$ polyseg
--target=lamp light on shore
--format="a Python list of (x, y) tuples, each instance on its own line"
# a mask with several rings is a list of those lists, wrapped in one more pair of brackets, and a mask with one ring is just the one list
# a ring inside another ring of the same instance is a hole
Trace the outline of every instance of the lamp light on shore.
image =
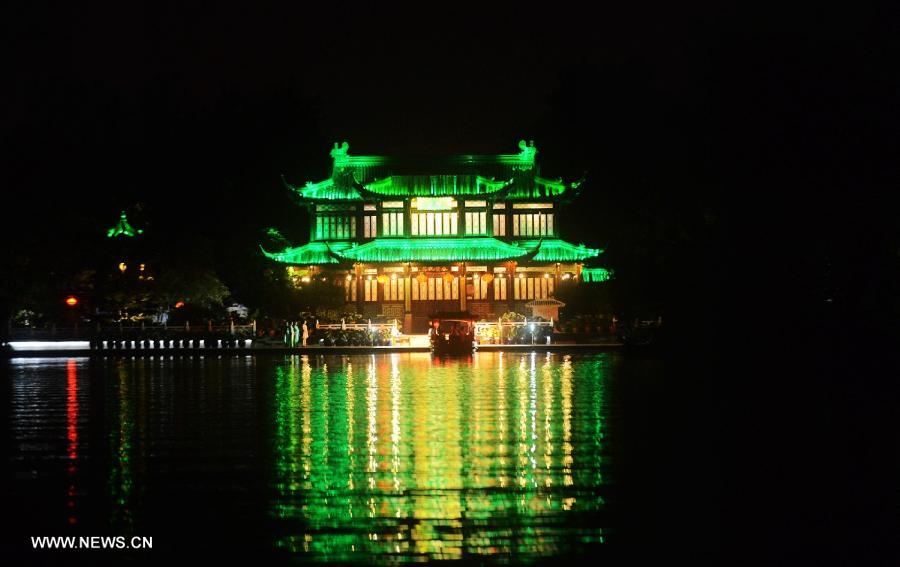
[(127, 270), (127, 264), (124, 262), (120, 262), (118, 266), (118, 268), (122, 274), (123, 273)]
[(65, 304), (69, 307), (74, 307), (79, 303), (78, 298), (73, 295), (70, 295), (64, 300)]

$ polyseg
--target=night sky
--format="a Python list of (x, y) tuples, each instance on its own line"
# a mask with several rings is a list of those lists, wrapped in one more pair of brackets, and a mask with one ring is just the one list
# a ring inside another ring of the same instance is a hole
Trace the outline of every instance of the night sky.
[[(898, 303), (898, 221), (888, 197), (897, 189), (897, 33), (890, 13), (682, 13), (531, 8), (491, 11), (482, 6), (427, 11), (420, 5), (391, 15), (383, 7), (241, 11), (213, 5), (167, 7), (154, 3), (118, 12), (74, 5), (7, 10), (4, 27), (10, 41), (4, 91), (4, 241), (48, 273), (63, 272), (81, 261), (79, 246), (112, 225), (125, 208), (170, 250), (213, 264), (238, 296), (264, 227), (276, 226), (298, 245), (308, 236), (303, 214), (288, 201), (279, 176), (298, 183), (328, 176), (332, 143), (348, 140), (351, 154), (514, 153), (518, 139), (535, 140), (543, 175), (572, 179), (588, 173), (582, 198), (563, 220), (564, 239), (607, 247), (606, 260), (627, 283), (634, 300), (667, 317), (699, 344), (701, 365), (718, 384), (702, 392), (722, 394), (710, 419), (724, 406), (735, 433), (708, 439), (750, 477), (766, 479), (772, 468), (749, 456), (764, 451), (782, 479), (763, 486), (727, 478), (722, 488), (743, 495), (722, 508), (727, 515), (746, 505), (739, 539), (759, 529), (760, 553), (778, 553), (794, 526), (815, 524), (858, 545), (888, 537), (885, 524), (845, 487), (875, 486), (885, 473), (873, 463), (871, 431), (883, 431), (887, 404), (875, 394), (885, 367), (847, 355), (822, 360), (821, 349), (837, 352), (861, 338), (884, 351), (896, 350)], [(858, 521), (816, 515), (823, 498), (853, 512)], [(761, 378), (782, 389), (777, 399), (730, 385), (753, 383)], [(762, 335), (775, 347), (750, 361), (743, 347)], [(814, 543), (822, 533), (800, 530), (789, 546), (796, 551)], [(791, 495), (790, 520), (769, 513)], [(752, 426), (759, 418), (757, 402), (770, 404), (770, 421)], [(836, 445), (843, 456), (840, 465), (825, 457)], [(849, 366), (858, 389), (843, 390)], [(775, 372), (767, 362), (786, 356)], [(735, 378), (721, 389), (722, 373)]]

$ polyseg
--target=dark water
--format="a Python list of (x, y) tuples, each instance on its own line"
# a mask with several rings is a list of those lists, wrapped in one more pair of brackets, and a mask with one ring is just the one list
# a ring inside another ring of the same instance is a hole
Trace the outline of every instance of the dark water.
[[(6, 363), (6, 462), (11, 473), (5, 502), (15, 524), (3, 534), (5, 555), (66, 554), (71, 558), (159, 559), (171, 553), (204, 556), (252, 553), (273, 561), (384, 562), (462, 559), (473, 562), (532, 562), (562, 556), (589, 556), (617, 543), (617, 459), (618, 387), (622, 357), (614, 354), (581, 355), (480, 353), (467, 360), (438, 360), (425, 353), (359, 356), (14, 359)], [(153, 550), (32, 552), (29, 535), (136, 535), (153, 537)]]

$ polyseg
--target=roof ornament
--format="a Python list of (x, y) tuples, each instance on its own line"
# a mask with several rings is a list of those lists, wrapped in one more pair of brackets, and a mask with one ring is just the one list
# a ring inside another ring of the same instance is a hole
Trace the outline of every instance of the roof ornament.
[(520, 150), (519, 156), (518, 156), (521, 161), (529, 165), (533, 165), (534, 163), (537, 150), (534, 145), (533, 140), (527, 143), (524, 139), (519, 141), (518, 146)]
[(570, 185), (573, 189), (577, 189), (584, 183), (587, 173), (588, 172), (584, 172), (584, 174), (578, 179), (570, 183)]
[(335, 141), (334, 148), (329, 152), (334, 161), (335, 168), (343, 167), (348, 164), (349, 160), (348, 152), (349, 148), (349, 143), (345, 140), (340, 146)]
[(122, 235), (128, 237), (134, 237), (143, 233), (143, 229), (136, 229), (128, 222), (126, 212), (122, 210), (118, 223), (107, 230), (107, 238), (114, 238)]

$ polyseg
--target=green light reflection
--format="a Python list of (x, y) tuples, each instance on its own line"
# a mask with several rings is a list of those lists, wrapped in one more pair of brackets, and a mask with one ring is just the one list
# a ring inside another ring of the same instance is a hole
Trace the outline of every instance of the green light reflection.
[(602, 486), (605, 364), (602, 359), (582, 364), (557, 355), (479, 353), (470, 361), (440, 361), (425, 353), (320, 358), (291, 356), (275, 368), (275, 477), (272, 514), (281, 524), (274, 545), (291, 554), (322, 561), (416, 561), (430, 559), (472, 559), (481, 556), (508, 555), (520, 560), (576, 550), (581, 544), (603, 542), (603, 528), (579, 520), (603, 511)]

